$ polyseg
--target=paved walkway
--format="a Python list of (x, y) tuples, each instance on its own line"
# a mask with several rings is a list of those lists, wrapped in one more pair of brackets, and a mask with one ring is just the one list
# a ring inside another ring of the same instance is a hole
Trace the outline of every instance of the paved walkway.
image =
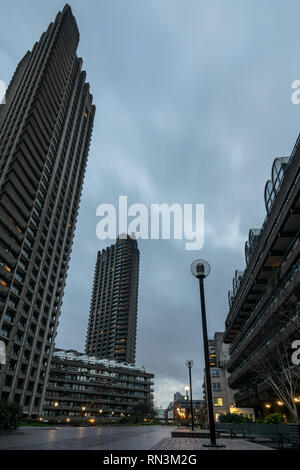
[(218, 449), (209, 447), (203, 447), (203, 444), (208, 444), (211, 442), (207, 439), (201, 438), (164, 438), (154, 446), (153, 446), (151, 450), (192, 450), (197, 451), (208, 450), (212, 450), (216, 451), (221, 450), (275, 450), (266, 446), (248, 441), (244, 439), (239, 439), (223, 438), (217, 439), (217, 444), (222, 444), (226, 446)]
[[(12, 433), (0, 434), (0, 449), (7, 450), (175, 450), (213, 450), (202, 446), (210, 441), (204, 438), (171, 438), (171, 433), (174, 427), (156, 425), (158, 426), (114, 426), (92, 427), (54, 427), (48, 428), (42, 427), (20, 428)], [(250, 442), (244, 439), (219, 438), (218, 443), (226, 445), (225, 450), (273, 450), (261, 444)]]
[(0, 434), (0, 449), (11, 450), (149, 450), (159, 441), (171, 435), (171, 426), (114, 426), (92, 427), (55, 427), (47, 428), (43, 427), (30, 428), (22, 427), (10, 434)]

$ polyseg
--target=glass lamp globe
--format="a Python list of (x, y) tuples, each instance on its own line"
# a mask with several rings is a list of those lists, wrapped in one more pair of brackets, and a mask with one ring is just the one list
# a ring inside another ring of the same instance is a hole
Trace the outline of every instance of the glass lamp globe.
[(209, 264), (207, 261), (200, 259), (196, 259), (191, 265), (191, 271), (193, 275), (197, 278), (203, 278), (207, 277), (210, 273), (211, 269)]

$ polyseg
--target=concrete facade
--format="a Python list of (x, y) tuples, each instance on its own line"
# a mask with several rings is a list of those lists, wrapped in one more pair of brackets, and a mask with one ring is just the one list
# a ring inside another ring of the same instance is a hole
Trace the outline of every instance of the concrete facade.
[(117, 361), (131, 363), (135, 363), (138, 292), (139, 270), (139, 251), (136, 239), (127, 236), (123, 238), (119, 236), (116, 243), (98, 253), (95, 269), (94, 280), (85, 350), (87, 354), (95, 355), (100, 358), (112, 359)]
[[(283, 367), (282, 363), (285, 353), (292, 358), (292, 341), (299, 339), (300, 321), (300, 191), (300, 141), (299, 136), (290, 157), (275, 158), (273, 165), (270, 180), (266, 183), (265, 194), (266, 217), (261, 227), (249, 230), (249, 238), (245, 246), (245, 271), (235, 271), (232, 290), (228, 293), (229, 305), (224, 341), (230, 344), (230, 358), (225, 366), (230, 374), (229, 383), (230, 387), (239, 390), (235, 397), (237, 406), (254, 407), (260, 416), (273, 411), (287, 413), (282, 401), (265, 380), (267, 373), (261, 374), (257, 372), (259, 364), (268, 364), (269, 373), (273, 369), (278, 371), (274, 376), (285, 373), (284, 368), (292, 373), (293, 363), (287, 359)], [(300, 402), (300, 391), (299, 385), (295, 392), (294, 400)], [(280, 360), (277, 352), (281, 351)]]
[[(229, 345), (224, 343), (224, 333), (216, 332), (213, 339), (209, 339), (210, 369), (212, 389), (212, 394), (214, 409), (215, 421), (218, 422), (222, 414), (232, 413), (246, 415), (252, 419), (254, 419), (254, 410), (251, 408), (237, 408), (235, 402), (234, 395), (237, 391), (230, 388), (228, 384), (228, 380), (230, 375), (226, 369), (226, 363), (229, 359)], [(205, 401), (206, 399), (206, 385), (205, 374), (204, 376), (203, 390)]]
[(64, 422), (78, 418), (95, 419), (109, 421), (117, 421), (131, 412), (135, 405), (140, 404), (153, 405), (153, 383), (154, 375), (146, 372), (144, 367), (124, 364), (110, 360), (99, 359), (95, 357), (88, 356), (73, 350), (61, 350), (57, 349), (53, 355), (42, 415), (45, 418), (59, 418)]
[(27, 52), (19, 64), (8, 88), (6, 104), (1, 106), (0, 113), (0, 340), (5, 343), (6, 363), (1, 365), (0, 382), (0, 399), (12, 401), (22, 406), (24, 414), (35, 416), (41, 412), (62, 302), (91, 137), (95, 112), (85, 74), (82, 70), (82, 61), (76, 54), (79, 38), (78, 28), (70, 7), (66, 5), (35, 44), (31, 52)]

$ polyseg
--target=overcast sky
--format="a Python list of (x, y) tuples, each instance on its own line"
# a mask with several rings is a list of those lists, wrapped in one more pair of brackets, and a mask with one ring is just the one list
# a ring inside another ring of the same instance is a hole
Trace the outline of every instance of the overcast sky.
[[(166, 406), (176, 391), (183, 392), (188, 378), (185, 360), (194, 359), (193, 394), (196, 399), (202, 397), (203, 352), (198, 285), (190, 273), (190, 262), (199, 257), (207, 259), (211, 265), (211, 275), (205, 282), (209, 334), (224, 330), (224, 322), (228, 311), (227, 292), (231, 287), (235, 269), (244, 269), (244, 246), (250, 227), (260, 227), (265, 217), (264, 186), (270, 175), (274, 157), (290, 155), (299, 131), (300, 107), (291, 103), (291, 82), (300, 78), (300, 1), (262, 0), (206, 0), (78, 0), (69, 2), (77, 20), (81, 36), (78, 53), (82, 58), (97, 108), (95, 124), (73, 250), (56, 343), (58, 347), (84, 349), (96, 252), (113, 242), (98, 240), (96, 236), (96, 207), (101, 203), (117, 204), (119, 195), (128, 195), (128, 203), (205, 203), (205, 243), (202, 251), (184, 251), (185, 241), (140, 240), (140, 279), (137, 346), (137, 362), (155, 374), (156, 404)], [(56, 0), (1, 0), (0, 57), (0, 79), (8, 84), (18, 62), (64, 6), (64, 2)]]

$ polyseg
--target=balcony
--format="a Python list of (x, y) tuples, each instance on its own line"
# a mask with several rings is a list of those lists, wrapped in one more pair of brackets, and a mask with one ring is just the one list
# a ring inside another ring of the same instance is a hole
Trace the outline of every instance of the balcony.
[[(265, 343), (256, 348), (234, 371), (228, 378), (228, 385), (232, 388), (240, 388), (240, 387), (244, 380), (243, 377), (246, 376), (246, 382), (249, 383), (249, 377), (249, 373), (255, 376), (254, 365), (262, 361), (264, 357), (271, 354), (273, 349), (278, 344), (283, 342), (292, 335), (295, 331), (295, 320), (297, 321), (299, 326), (300, 321), (298, 311), (296, 318), (292, 318), (286, 321), (286, 324), (281, 327), (277, 332), (271, 330), (269, 334), (265, 339)], [(253, 383), (251, 378), (250, 383)]]
[(299, 193), (300, 185), (300, 171), (299, 166), (300, 154), (298, 150), (291, 159), (275, 198), (274, 203), (263, 224), (256, 246), (252, 255), (248, 262), (243, 278), (234, 297), (230, 299), (231, 303), (230, 311), (227, 318), (226, 323), (225, 342), (232, 342), (249, 317), (250, 312), (253, 310), (253, 305), (257, 304), (264, 288), (271, 276), (272, 270), (272, 266), (277, 266), (281, 265), (284, 270), (289, 269), (288, 265), (293, 257), (289, 259), (284, 255), (288, 251), (292, 252), (295, 247), (289, 248), (294, 238), (299, 234), (300, 218), (300, 213), (299, 209), (300, 201)]
[[(270, 297), (268, 290), (261, 298), (259, 303), (255, 307), (253, 314), (250, 316), (241, 332), (238, 336), (232, 347), (233, 351), (230, 358), (226, 364), (226, 369), (230, 372), (236, 360), (240, 361), (241, 355), (242, 353), (251, 342), (255, 336), (263, 327), (277, 310), (280, 306), (290, 294), (294, 286), (300, 284), (300, 259), (287, 274), (282, 281), (278, 288), (277, 286)], [(242, 334), (245, 334), (241, 340)], [(259, 309), (263, 306), (262, 310)], [(249, 328), (247, 332), (247, 327)]]

